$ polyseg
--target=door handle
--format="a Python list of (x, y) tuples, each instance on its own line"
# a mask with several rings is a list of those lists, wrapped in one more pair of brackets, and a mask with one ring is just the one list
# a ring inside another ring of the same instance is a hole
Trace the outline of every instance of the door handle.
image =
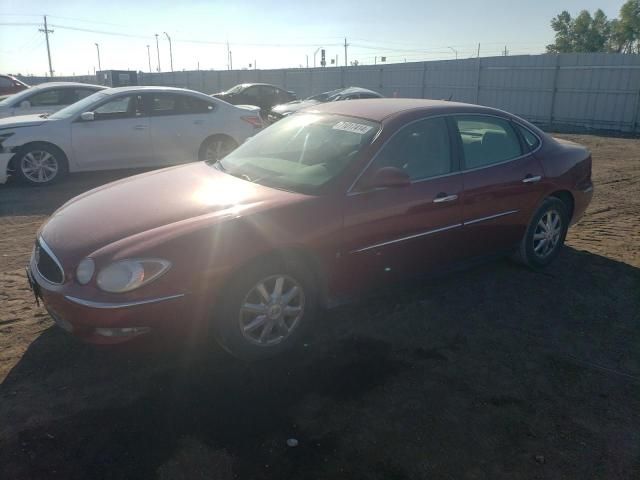
[(454, 194), (452, 195), (448, 195), (445, 193), (439, 193), (433, 201), (433, 203), (439, 203), (450, 202), (454, 201), (458, 199), (458, 195)]
[(529, 174), (525, 176), (525, 177), (522, 181), (522, 183), (535, 183), (539, 182), (542, 178), (540, 175), (536, 176), (531, 176), (533, 175)]
[(138, 130), (142, 130), (146, 129), (146, 126), (144, 125), (137, 125), (133, 127), (133, 129)]

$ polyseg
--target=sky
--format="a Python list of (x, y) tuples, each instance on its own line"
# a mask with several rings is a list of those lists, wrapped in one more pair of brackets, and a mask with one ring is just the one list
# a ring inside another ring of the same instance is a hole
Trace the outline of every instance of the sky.
[(43, 27), (43, 15), (48, 15), (52, 63), (55, 75), (91, 75), (98, 66), (97, 42), (102, 69), (126, 69), (146, 71), (153, 70), (171, 71), (169, 44), (164, 31), (172, 38), (173, 70), (228, 69), (227, 42), (229, 42), (234, 69), (256, 67), (260, 69), (307, 66), (320, 65), (320, 49), (325, 48), (328, 67), (332, 58), (345, 65), (344, 41), (347, 37), (347, 61), (357, 60), (361, 64), (373, 64), (385, 55), (387, 63), (440, 59), (468, 58), (476, 55), (479, 42), (481, 56), (501, 55), (505, 47), (510, 55), (543, 53), (546, 45), (553, 42), (554, 34), (549, 25), (552, 17), (566, 9), (573, 15), (584, 9), (592, 11), (601, 7), (610, 18), (616, 17), (625, 0), (448, 0), (390, 0), (306, 2), (302, 0), (282, 0), (275, 2), (252, 0), (219, 1), (111, 0), (0, 0), (0, 73), (44, 75), (49, 70), (44, 34), (37, 30)]

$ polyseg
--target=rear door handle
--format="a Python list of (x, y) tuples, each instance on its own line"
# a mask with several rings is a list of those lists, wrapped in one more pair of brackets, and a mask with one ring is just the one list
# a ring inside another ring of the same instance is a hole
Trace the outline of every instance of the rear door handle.
[(452, 195), (448, 195), (445, 193), (439, 193), (433, 201), (433, 203), (439, 203), (450, 202), (454, 201), (458, 199), (458, 195), (454, 194)]
[(146, 129), (146, 126), (144, 125), (137, 125), (133, 127), (133, 129), (138, 130), (142, 130)]
[(535, 183), (539, 182), (542, 178), (540, 175), (536, 176), (533, 176), (529, 174), (522, 180), (522, 183)]

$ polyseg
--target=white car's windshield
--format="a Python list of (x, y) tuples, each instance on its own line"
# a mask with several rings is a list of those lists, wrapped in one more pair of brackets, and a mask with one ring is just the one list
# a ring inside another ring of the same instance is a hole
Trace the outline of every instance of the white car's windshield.
[(316, 193), (325, 185), (344, 171), (349, 164), (357, 159), (360, 153), (370, 143), (381, 127), (378, 123), (362, 119), (336, 115), (310, 114), (297, 114), (280, 121), (248, 141), (216, 164), (223, 171), (250, 181), (272, 187), (304, 193)]
[(82, 113), (91, 107), (95, 103), (99, 100), (109, 95), (102, 92), (97, 92), (93, 94), (88, 96), (83, 99), (64, 108), (51, 115), (49, 118), (54, 119), (61, 119), (68, 118), (75, 115)]

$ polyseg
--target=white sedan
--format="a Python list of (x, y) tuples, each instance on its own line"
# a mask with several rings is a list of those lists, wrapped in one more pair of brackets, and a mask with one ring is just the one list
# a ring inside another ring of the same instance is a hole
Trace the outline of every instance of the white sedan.
[(51, 82), (34, 86), (9, 96), (0, 101), (0, 118), (32, 114), (53, 113), (86, 97), (96, 92), (108, 88), (100, 85), (85, 84), (74, 82)]
[(4, 183), (10, 171), (26, 183), (38, 185), (50, 184), (70, 172), (166, 166), (200, 160), (217, 161), (263, 127), (259, 108), (251, 106), (235, 106), (195, 91), (166, 87), (121, 87), (98, 92), (51, 115), (32, 115), (0, 119), (0, 183)]

